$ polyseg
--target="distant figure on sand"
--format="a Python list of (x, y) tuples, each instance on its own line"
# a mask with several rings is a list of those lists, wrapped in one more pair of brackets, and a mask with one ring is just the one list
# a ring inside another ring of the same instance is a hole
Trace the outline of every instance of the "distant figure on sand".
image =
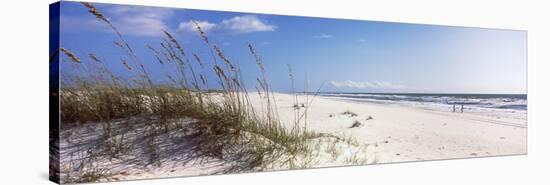
[(456, 105), (457, 104), (453, 103), (453, 112), (457, 111), (456, 110)]
[[(460, 113), (463, 113), (464, 108), (464, 104), (463, 103), (459, 103), (460, 105)], [(456, 102), (453, 102), (453, 112), (457, 112)]]

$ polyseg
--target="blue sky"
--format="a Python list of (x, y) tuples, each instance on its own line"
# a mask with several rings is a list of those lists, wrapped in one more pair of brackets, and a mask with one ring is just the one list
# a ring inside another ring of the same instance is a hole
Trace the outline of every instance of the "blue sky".
[[(426, 93), (526, 93), (527, 79), (527, 32), (520, 31), (424, 25), (287, 16), (162, 8), (100, 4), (94, 4), (120, 30), (126, 39), (133, 47), (157, 81), (164, 79), (165, 69), (156, 63), (152, 54), (144, 45), (148, 44), (158, 47), (162, 37), (162, 29), (168, 30), (176, 36), (185, 49), (196, 53), (208, 62), (210, 54), (189, 21), (193, 19), (198, 22), (212, 41), (218, 45), (232, 62), (239, 64), (248, 88), (254, 88), (254, 80), (259, 74), (253, 56), (248, 52), (247, 43), (253, 44), (265, 63), (271, 84), (276, 91), (288, 92), (290, 87), (287, 64), (291, 65), (299, 91), (307, 79), (311, 91), (324, 84), (322, 91)], [(61, 46), (66, 48), (81, 56), (94, 53), (104, 59), (115, 72), (124, 75), (125, 71), (124, 67), (119, 61), (125, 54), (111, 43), (117, 38), (104, 24), (98, 21), (79, 3), (71, 2), (63, 2), (61, 12)], [(72, 68), (62, 64), (62, 72), (71, 73)]]

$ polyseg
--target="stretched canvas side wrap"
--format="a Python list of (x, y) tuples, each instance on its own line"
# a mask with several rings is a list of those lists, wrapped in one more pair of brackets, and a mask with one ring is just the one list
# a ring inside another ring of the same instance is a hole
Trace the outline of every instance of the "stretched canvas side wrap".
[(285, 170), (498, 156), (527, 154), (527, 31), (324, 18), (125, 5), (62, 1), (50, 5), (50, 58), (50, 180), (59, 183), (83, 183)]

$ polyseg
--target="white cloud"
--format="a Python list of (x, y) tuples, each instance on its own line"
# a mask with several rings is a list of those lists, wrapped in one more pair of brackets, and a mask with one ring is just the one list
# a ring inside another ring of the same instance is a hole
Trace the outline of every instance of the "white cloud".
[[(149, 36), (158, 36), (162, 34), (162, 30), (170, 30), (166, 24), (166, 20), (173, 15), (173, 10), (164, 8), (143, 7), (133, 6), (121, 6), (110, 6), (106, 7), (102, 6), (98, 6), (98, 9), (104, 13), (104, 14), (115, 27), (124, 35)], [(87, 30), (105, 32), (114, 32), (105, 23), (98, 20), (91, 14), (90, 15), (80, 16), (62, 16), (62, 25), (63, 29), (80, 31)]]
[(383, 81), (374, 81), (370, 82), (366, 81), (357, 81), (348, 80), (344, 81), (330, 81), (329, 84), (335, 87), (340, 88), (364, 89), (402, 89), (405, 87), (402, 85), (394, 84), (389, 82)]
[[(245, 33), (256, 32), (275, 31), (276, 26), (265, 23), (256, 16), (254, 15), (246, 15), (242, 16), (236, 16), (229, 19), (225, 19), (218, 23), (214, 23), (206, 21), (195, 21), (201, 28), (204, 32), (213, 31), (231, 33)], [(178, 30), (182, 31), (186, 31), (197, 32), (196, 27), (194, 23), (190, 21), (185, 22), (181, 22), (178, 27)]]
[(358, 38), (357, 42), (363, 43), (367, 41), (364, 39), (359, 39)]
[(224, 20), (220, 23), (220, 27), (225, 28), (223, 29), (229, 30), (240, 33), (256, 32), (261, 31), (273, 31), (277, 28), (273, 25), (270, 25), (263, 22), (256, 16), (254, 15), (245, 15), (243, 16), (237, 16), (230, 19)]
[[(97, 7), (120, 32), (125, 35), (148, 36), (159, 36), (163, 34), (162, 30), (174, 31), (169, 28), (166, 21), (174, 15), (174, 10), (165, 8), (117, 5), (106, 6), (98, 5)], [(204, 32), (214, 31), (228, 33), (244, 33), (257, 32), (274, 31), (278, 27), (269, 24), (259, 18), (255, 15), (242, 15), (223, 20), (219, 22), (213, 22), (197, 20), (196, 22)], [(63, 16), (62, 21), (63, 29), (68, 30), (85, 31), (114, 32), (104, 23), (97, 20), (92, 14), (81, 16)], [(176, 29), (180, 31), (197, 32), (195, 23), (188, 21), (186, 22), (181, 22)]]
[(112, 31), (106, 24), (92, 17), (71, 16), (65, 15), (61, 15), (60, 20), (61, 18), (61, 24), (60, 24), (62, 32), (63, 31), (86, 31), (86, 30), (110, 32)]
[(109, 17), (113, 19), (112, 21), (115, 26), (124, 34), (143, 36), (157, 36), (162, 34), (162, 30), (169, 30), (165, 22), (167, 19), (173, 15), (173, 10), (168, 9), (164, 8), (142, 7), (132, 6), (116, 6), (106, 10)]
[(328, 34), (322, 33), (318, 35), (314, 35), (313, 38), (320, 39), (327, 39), (332, 38), (335, 36)]
[(215, 23), (211, 23), (207, 21), (195, 21), (195, 23), (192, 22), (192, 21), (189, 21), (185, 22), (181, 22), (178, 26), (178, 30), (183, 31), (193, 32), (197, 32), (198, 31), (196, 25), (198, 25), (201, 29), (202, 31), (207, 32), (213, 29), (217, 26)]

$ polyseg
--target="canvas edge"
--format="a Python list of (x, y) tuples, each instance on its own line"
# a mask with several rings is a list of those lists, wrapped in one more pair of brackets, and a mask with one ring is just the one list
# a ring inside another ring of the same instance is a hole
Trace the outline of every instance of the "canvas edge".
[(61, 2), (60, 1), (49, 4), (49, 180), (60, 185), (60, 178), (59, 141), (59, 70), (59, 48), (60, 14)]

